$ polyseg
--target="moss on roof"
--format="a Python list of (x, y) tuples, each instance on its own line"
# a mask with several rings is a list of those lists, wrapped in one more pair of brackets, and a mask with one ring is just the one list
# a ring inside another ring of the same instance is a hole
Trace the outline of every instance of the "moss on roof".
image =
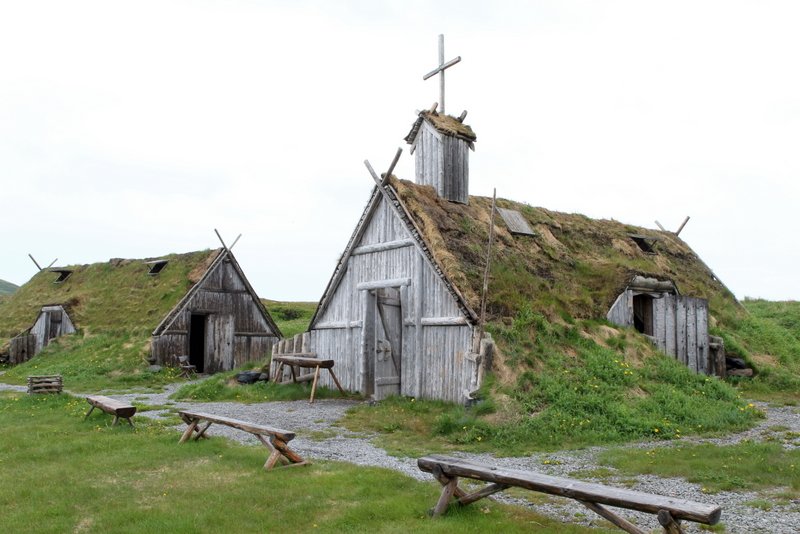
[[(525, 304), (554, 319), (566, 316), (578, 319), (604, 318), (616, 298), (636, 274), (674, 281), (682, 294), (709, 299), (712, 312), (726, 316), (738, 316), (741, 312), (735, 298), (718, 280), (686, 243), (672, 233), (656, 231), (625, 224), (614, 220), (599, 220), (576, 214), (561, 213), (498, 198), (497, 206), (519, 211), (537, 234), (533, 236), (512, 236), (499, 214), (495, 216), (495, 244), (493, 252), (487, 309), (490, 321), (514, 317)], [(474, 311), (479, 310), (492, 198), (470, 196), (468, 206), (439, 199), (431, 187), (418, 185), (402, 180), (393, 180), (392, 184), (416, 221), (443, 270), (460, 290)], [(644, 253), (628, 234), (644, 235), (655, 239), (656, 255)]]
[[(131, 332), (152, 330), (202, 276), (221, 250), (217, 249), (143, 259), (113, 259), (108, 262), (64, 267), (73, 271), (70, 277), (62, 283), (54, 283), (57, 275), (46, 270), (41, 271), (9, 297), (0, 302), (0, 340), (6, 340), (32, 326), (42, 306), (50, 304), (60, 304), (66, 308), (76, 327), (88, 332)], [(157, 276), (148, 275), (149, 267), (144, 263), (153, 259), (166, 259), (170, 262)]]
[(405, 139), (408, 143), (412, 143), (419, 131), (423, 119), (426, 120), (435, 128), (440, 132), (460, 138), (470, 143), (475, 142), (477, 138), (476, 135), (469, 125), (464, 124), (456, 118), (451, 116), (429, 111), (421, 111), (411, 130)]

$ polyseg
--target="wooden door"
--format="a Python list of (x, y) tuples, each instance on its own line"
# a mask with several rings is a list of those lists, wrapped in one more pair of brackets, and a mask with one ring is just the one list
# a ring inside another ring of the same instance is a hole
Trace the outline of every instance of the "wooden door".
[(233, 369), (234, 355), (234, 324), (233, 315), (229, 314), (212, 314), (208, 316), (206, 332), (205, 368), (206, 372), (211, 373)]
[(375, 399), (379, 400), (392, 395), (399, 395), (401, 390), (402, 334), (402, 313), (400, 297), (400, 291), (396, 288), (383, 288), (376, 291), (377, 316), (375, 335), (375, 358), (374, 370), (375, 384), (374, 391)]

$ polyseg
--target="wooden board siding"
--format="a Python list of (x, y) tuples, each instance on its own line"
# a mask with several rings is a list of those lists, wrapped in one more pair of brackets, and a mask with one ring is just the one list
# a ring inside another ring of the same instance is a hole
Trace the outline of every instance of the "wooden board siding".
[[(705, 299), (664, 293), (661, 297), (653, 300), (653, 341), (659, 349), (698, 373), (709, 374), (713, 373), (713, 369), (708, 362), (708, 304)], [(606, 316), (609, 321), (620, 326), (633, 326), (633, 303), (634, 290), (625, 290), (616, 300)]]
[(433, 186), (439, 196), (449, 200), (466, 204), (468, 200), (468, 189), (469, 177), (468, 156), (469, 144), (464, 140), (443, 134), (431, 126), (427, 121), (423, 121), (415, 147), (415, 161), (416, 183)]
[(58, 305), (43, 306), (31, 328), (25, 333), (12, 339), (9, 350), (10, 363), (23, 363), (42, 351), (44, 347), (48, 345), (51, 340), (64, 335), (74, 333), (76, 330), (69, 316), (62, 306)]
[[(320, 358), (333, 359), (337, 376), (345, 390), (366, 392), (369, 378), (364, 359), (365, 347), (371, 346), (370, 332), (365, 332), (370, 302), (369, 289), (359, 289), (359, 284), (374, 287), (385, 283), (398, 289), (403, 320), (402, 335), (401, 395), (462, 402), (475, 368), (475, 363), (464, 357), (470, 350), (472, 329), (449, 290), (421, 255), (416, 246), (370, 247), (380, 243), (400, 242), (412, 238), (405, 226), (381, 198), (356, 245), (362, 252), (347, 259), (344, 274), (330, 297), (327, 307), (315, 321), (310, 340), (312, 349)], [(330, 377), (320, 376), (323, 385), (334, 387)], [(448, 321), (448, 327), (422, 323), (424, 319), (436, 323)]]
[(259, 304), (255, 300), (241, 277), (230, 261), (223, 260), (216, 264), (203, 280), (162, 334), (153, 337), (152, 350), (153, 359), (158, 363), (166, 365), (177, 365), (177, 356), (189, 354), (189, 334), (192, 314), (206, 315), (205, 361), (204, 372), (211, 373), (232, 369), (248, 362), (266, 362), (277, 337), (258, 308)]

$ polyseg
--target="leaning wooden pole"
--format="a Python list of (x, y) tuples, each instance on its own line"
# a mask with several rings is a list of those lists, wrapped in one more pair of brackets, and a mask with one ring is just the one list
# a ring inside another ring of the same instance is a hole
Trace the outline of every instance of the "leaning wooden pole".
[(480, 350), (480, 342), (484, 335), (485, 319), (486, 306), (491, 259), (491, 255), (494, 235), (494, 218), (496, 207), (496, 188), (494, 188), (489, 223), (489, 235), (486, 258), (481, 298), (481, 304), (478, 327), (478, 334), (474, 342), (473, 352), (478, 353)]
[(43, 270), (42, 269), (42, 268), (30, 253), (28, 253), (29, 258), (31, 259), (36, 266), (39, 271)]

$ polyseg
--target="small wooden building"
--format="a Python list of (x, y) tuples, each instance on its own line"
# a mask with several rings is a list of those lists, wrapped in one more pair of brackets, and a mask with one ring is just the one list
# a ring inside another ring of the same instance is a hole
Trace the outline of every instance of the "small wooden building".
[(262, 361), (269, 355), (273, 345), (281, 336), (280, 331), (249, 283), (237, 261), (229, 250), (223, 248), (211, 263), (198, 282), (192, 286), (173, 309), (166, 315), (153, 332), (152, 345), (152, 358), (157, 363), (175, 366), (180, 355), (188, 355), (191, 362), (200, 373), (213, 373), (232, 369), (250, 361)]
[(60, 305), (43, 306), (33, 325), (26, 331), (11, 339), (9, 350), (9, 363), (16, 364), (24, 362), (38, 354), (52, 339), (75, 332), (75, 328), (66, 310)]
[[(56, 336), (75, 332), (76, 328), (93, 333), (128, 333), (144, 347), (149, 339), (151, 362), (171, 366), (177, 365), (179, 356), (187, 355), (200, 372), (211, 373), (231, 369), (246, 362), (267, 360), (273, 344), (280, 338), (280, 331), (251, 286), (230, 250), (224, 248), (144, 259), (113, 259), (108, 262), (43, 270), (0, 304), (0, 338), (8, 339), (9, 362), (19, 363), (33, 357)], [(24, 327), (38, 313), (38, 317), (31, 328)], [(58, 303), (42, 307), (42, 303)], [(4, 352), (6, 344), (0, 344)]]
[(696, 372), (707, 374), (715, 374), (716, 364), (714, 357), (709, 350), (708, 315), (708, 303), (707, 299), (684, 296), (679, 293), (677, 287), (672, 281), (655, 279), (636, 275), (611, 307), (607, 315), (609, 321), (620, 326), (631, 327), (650, 338), (661, 351), (677, 359)]

